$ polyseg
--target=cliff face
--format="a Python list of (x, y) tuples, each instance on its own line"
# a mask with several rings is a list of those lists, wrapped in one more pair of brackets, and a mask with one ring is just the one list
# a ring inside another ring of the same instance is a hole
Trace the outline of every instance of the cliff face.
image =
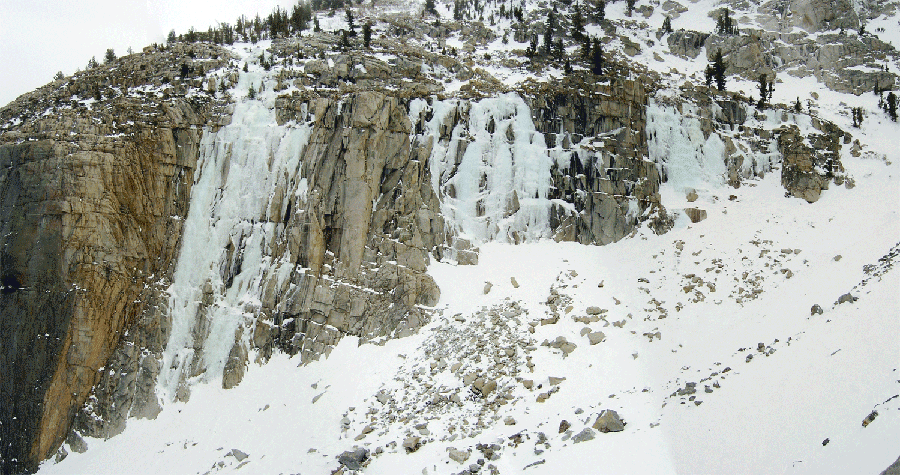
[[(121, 61), (119, 70), (102, 67), (67, 84), (54, 84), (3, 109), (3, 119), (24, 122), (0, 137), (0, 195), (2, 199), (2, 263), (3, 289), (0, 293), (0, 331), (2, 335), (2, 432), (4, 471), (32, 470), (37, 462), (51, 455), (65, 438), (77, 409), (85, 402), (122, 333), (146, 310), (147, 285), (168, 272), (178, 252), (181, 220), (187, 209), (200, 134), (196, 127), (208, 123), (212, 104), (180, 98), (150, 101), (120, 93), (135, 76), (123, 73), (129, 66), (163, 78), (168, 55), (149, 55)], [(96, 91), (92, 101), (79, 101), (78, 93)]]
[[(124, 430), (127, 418), (155, 417), (167, 401), (189, 399), (192, 384), (206, 382), (229, 388), (239, 384), (249, 363), (264, 363), (276, 350), (298, 355), (306, 363), (326, 354), (346, 334), (374, 341), (411, 334), (428, 321), (441, 292), (426, 271), (432, 258), (465, 265), (478, 262), (478, 246), (486, 241), (521, 242), (546, 238), (600, 245), (621, 240), (644, 222), (661, 234), (673, 224), (659, 198), (660, 183), (669, 179), (686, 189), (700, 172), (739, 187), (742, 180), (768, 172), (783, 154), (795, 163), (814, 152), (796, 147), (811, 130), (772, 129), (795, 118), (782, 111), (757, 112), (734, 97), (685, 88), (678, 100), (651, 99), (650, 78), (529, 83), (510, 90), (463, 62), (383, 39), (397, 54), (383, 60), (366, 54), (337, 54), (322, 60), (334, 35), (323, 34), (307, 40), (275, 40), (271, 46), (250, 46), (241, 62), (216, 46), (177, 44), (144, 52), (50, 85), (0, 111), (0, 166), (2, 365), (2, 434), (4, 471), (31, 471), (66, 441), (77, 450), (80, 434), (107, 438)], [(453, 97), (433, 94), (450, 81), (472, 79)], [(837, 130), (822, 135), (839, 170)], [(697, 159), (686, 169), (673, 165), (673, 156)]]

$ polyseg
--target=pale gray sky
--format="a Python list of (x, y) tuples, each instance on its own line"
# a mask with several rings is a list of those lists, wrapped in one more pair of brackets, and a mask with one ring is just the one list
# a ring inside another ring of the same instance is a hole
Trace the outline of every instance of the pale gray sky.
[(168, 31), (185, 32), (192, 26), (201, 31), (218, 22), (233, 23), (240, 14), (266, 16), (277, 4), (288, 10), (297, 0), (98, 0), (94, 1), (36, 0), (0, 0), (0, 107), (4, 106), (20, 95), (50, 82), (58, 70), (69, 76), (78, 68), (83, 70), (92, 56), (102, 63), (106, 48), (113, 48), (118, 56), (124, 55), (131, 46), (136, 52), (154, 42), (164, 42)]

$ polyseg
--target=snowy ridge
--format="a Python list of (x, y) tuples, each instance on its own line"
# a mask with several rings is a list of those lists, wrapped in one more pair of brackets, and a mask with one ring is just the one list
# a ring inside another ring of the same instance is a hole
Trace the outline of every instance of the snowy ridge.
[[(531, 241), (550, 236), (549, 217), (551, 203), (549, 199), (551, 157), (542, 134), (535, 129), (530, 110), (521, 97), (512, 93), (478, 101), (436, 100), (430, 105), (420, 98), (410, 104), (410, 119), (415, 123), (424, 110), (431, 116), (425, 122), (423, 136), (431, 138), (433, 146), (429, 162), (433, 188), (441, 200), (441, 210), (450, 233), (477, 243), (492, 241), (507, 242)], [(457, 113), (459, 119), (447, 136), (442, 132)]]
[(163, 358), (163, 369), (159, 379), (159, 393), (166, 398), (180, 398), (179, 385), (187, 380), (213, 381), (221, 378), (229, 353), (234, 345), (236, 332), (244, 332), (243, 340), (262, 298), (262, 283), (273, 277), (281, 285), (295, 268), (288, 254), (279, 261), (273, 261), (266, 251), (284, 231), (284, 225), (279, 222), (288, 204), (284, 196), (291, 193), (304, 194), (306, 185), (301, 176), (300, 155), (309, 138), (310, 126), (276, 126), (274, 111), (260, 101), (249, 100), (236, 104), (231, 124), (214, 133), (205, 130), (187, 218), (185, 224), (182, 248), (170, 290), (169, 310), (172, 321), (172, 328)]

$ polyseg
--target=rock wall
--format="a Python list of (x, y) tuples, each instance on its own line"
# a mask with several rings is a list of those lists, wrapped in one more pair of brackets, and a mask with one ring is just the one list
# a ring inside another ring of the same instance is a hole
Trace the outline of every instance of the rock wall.
[(648, 158), (647, 141), (645, 136), (648, 93), (640, 80), (615, 80), (608, 84), (585, 84), (572, 81), (557, 85), (539, 85), (526, 91), (534, 117), (536, 128), (545, 134), (549, 146), (554, 145), (559, 151), (555, 166), (551, 169), (552, 183), (550, 198), (560, 202), (551, 209), (551, 226), (555, 239), (602, 245), (620, 240), (631, 232), (643, 214), (651, 207), (660, 208), (658, 191), (660, 178), (657, 168)]
[[(23, 97), (0, 111), (0, 187), (2, 226), (0, 245), (3, 287), (0, 297), (0, 334), (2, 338), (2, 397), (0, 413), (3, 470), (5, 474), (33, 470), (37, 463), (53, 453), (66, 436), (77, 409), (84, 404), (121, 335), (145, 310), (147, 284), (167, 273), (178, 251), (181, 217), (186, 212), (199, 135), (197, 127), (213, 123), (213, 101), (177, 98), (149, 100), (121, 93), (141, 77), (127, 71), (144, 71), (148, 76), (164, 77), (175, 61), (206, 61), (207, 65), (220, 64), (226, 55), (216, 48), (197, 48), (194, 59), (177, 50), (129, 57), (52, 84)], [(180, 81), (167, 87), (184, 87)]]

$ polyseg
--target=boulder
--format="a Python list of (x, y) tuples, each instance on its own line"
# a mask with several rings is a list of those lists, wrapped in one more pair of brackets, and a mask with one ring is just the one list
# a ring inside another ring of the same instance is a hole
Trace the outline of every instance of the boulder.
[(450, 447), (446, 450), (448, 450), (448, 454), (450, 459), (460, 464), (464, 464), (469, 458), (471, 454), (469, 451), (458, 450), (454, 447)]
[(590, 428), (587, 427), (573, 437), (573, 442), (576, 443), (584, 442), (595, 438), (595, 432)]
[(624, 430), (625, 423), (620, 418), (616, 411), (612, 410), (603, 410), (596, 420), (592, 427), (597, 430), (604, 433), (611, 432), (618, 432)]
[(350, 470), (360, 470), (369, 457), (369, 451), (365, 448), (360, 447), (353, 450), (343, 452), (338, 458), (338, 462)]
[(493, 284), (489, 282), (485, 282), (485, 284), (483, 288), (483, 294), (487, 295), (490, 292), (493, 285)]
[(590, 344), (591, 345), (595, 345), (603, 341), (606, 337), (604, 333), (602, 332), (592, 332), (587, 334)]
[(412, 453), (418, 450), (423, 444), (419, 436), (412, 436), (405, 439), (402, 444), (403, 448), (405, 449), (407, 453)]
[(702, 209), (694, 208), (686, 208), (685, 213), (690, 219), (692, 223), (697, 223), (706, 219), (707, 217), (707, 211)]

